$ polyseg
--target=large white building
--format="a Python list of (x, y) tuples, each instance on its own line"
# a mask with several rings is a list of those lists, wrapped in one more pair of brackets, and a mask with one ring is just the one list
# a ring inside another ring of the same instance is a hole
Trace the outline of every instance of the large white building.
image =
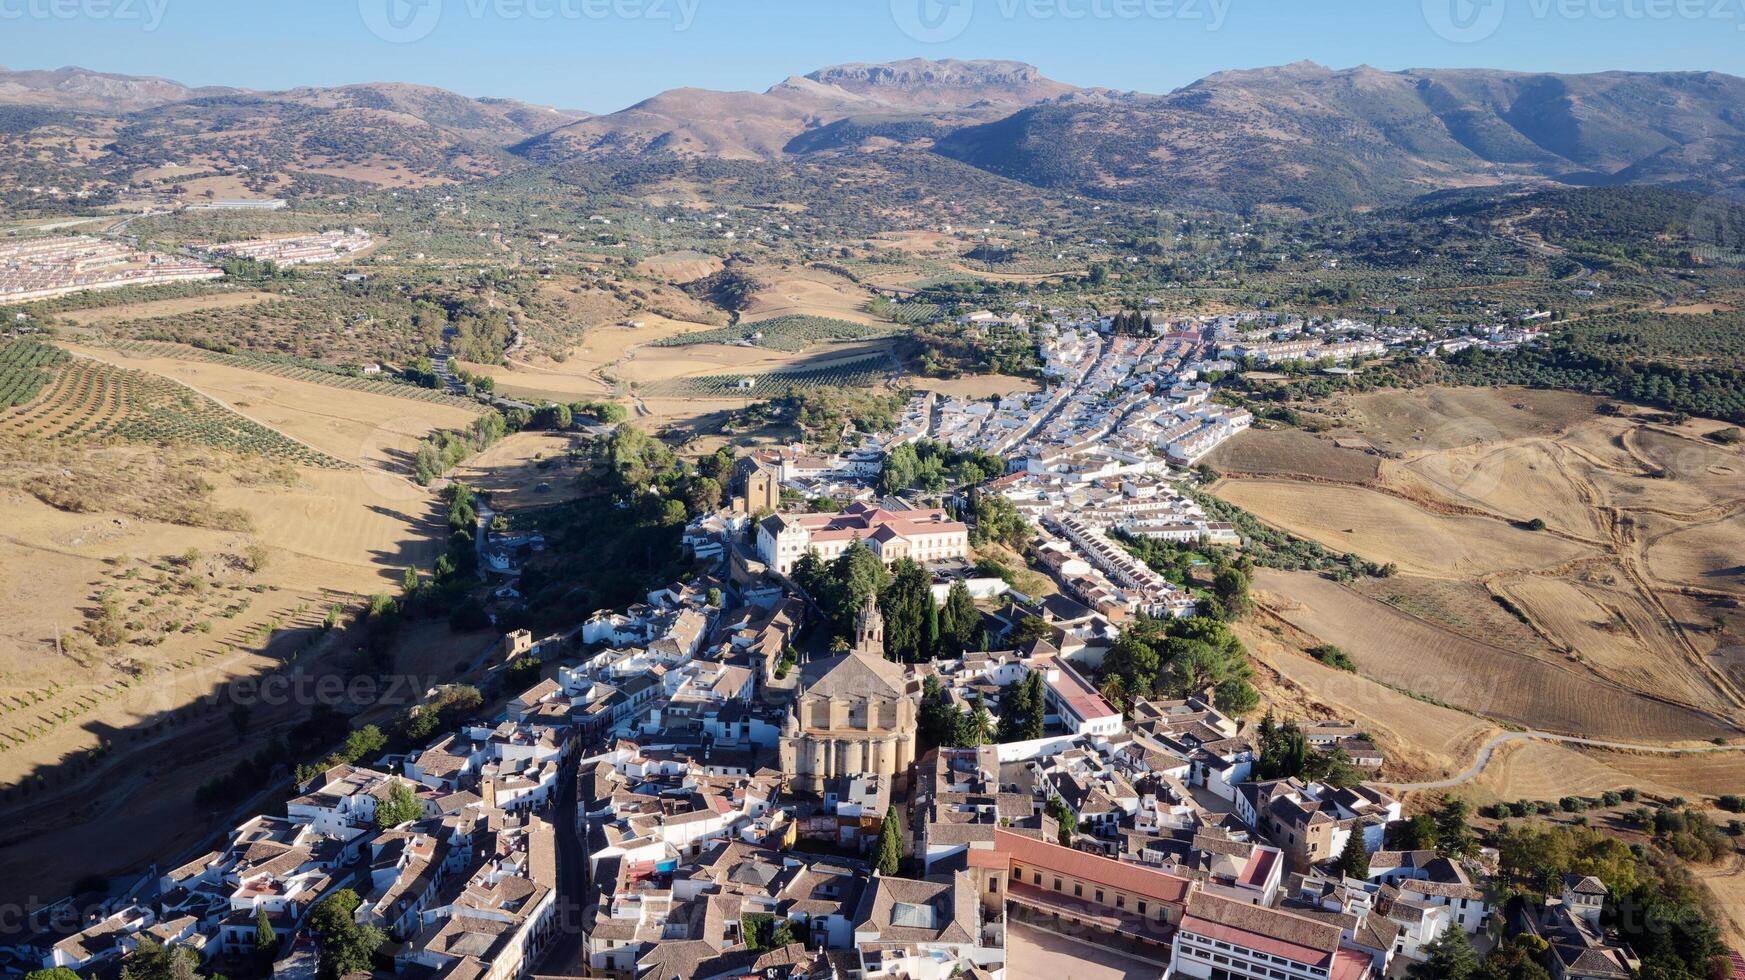
[(803, 555), (814, 551), (822, 561), (830, 561), (861, 540), (888, 565), (902, 557), (924, 563), (968, 557), (969, 549), (968, 526), (952, 519), (941, 509), (893, 511), (857, 502), (838, 514), (776, 515), (765, 519), (758, 527), (758, 548), (761, 559), (778, 574), (788, 574)]
[(1341, 926), (1276, 909), (1264, 908), (1202, 892), (1190, 898), (1174, 943), (1171, 971), (1175, 976), (1197, 980), (1366, 980), (1372, 973), (1370, 957), (1357, 950), (1344, 948)]

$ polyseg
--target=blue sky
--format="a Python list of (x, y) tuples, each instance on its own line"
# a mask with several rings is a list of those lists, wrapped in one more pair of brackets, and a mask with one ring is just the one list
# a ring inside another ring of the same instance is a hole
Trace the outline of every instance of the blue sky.
[(1745, 74), (1745, 0), (0, 0), (0, 63), (13, 68), (79, 67), (263, 89), (369, 81), (407, 81), (441, 86), (472, 96), (501, 96), (594, 111), (611, 111), (673, 86), (756, 90), (823, 65), (913, 57), (1006, 58), (1036, 63), (1048, 75), (1070, 83), (1163, 92), (1218, 70), (1312, 60), (1338, 67), (1485, 67), (1555, 71), (1709, 69)]

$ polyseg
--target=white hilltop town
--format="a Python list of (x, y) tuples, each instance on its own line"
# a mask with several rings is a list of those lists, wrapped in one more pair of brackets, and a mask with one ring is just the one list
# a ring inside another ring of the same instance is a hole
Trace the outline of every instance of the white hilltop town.
[[(1561, 880), (1543, 903), (1498, 904), (1494, 852), (1388, 848), (1405, 817), (1401, 802), (1369, 782), (1387, 761), (1358, 725), (1342, 718), (1280, 718), (1301, 753), (1338, 757), (1337, 779), (1272, 774), (1266, 754), (1281, 730), (1199, 688), (1114, 704), (1095, 678), (1125, 634), (1200, 613), (1196, 589), (1157, 573), (1127, 547), (1144, 540), (1239, 552), (1238, 528), (1210, 518), (1191, 494), (1199, 461), (1254, 420), (1214, 399), (1215, 381), (1238, 358), (1358, 356), (1421, 338), (1367, 337), (1358, 323), (1316, 328), (1257, 315), (1176, 321), (1136, 334), (1117, 333), (1106, 319), (1019, 325), (1037, 334), (1049, 381), (1041, 392), (987, 400), (916, 396), (893, 433), (861, 433), (837, 454), (800, 444), (740, 458), (730, 507), (692, 520), (682, 539), (699, 572), (649, 591), (631, 607), (580, 613), (569, 630), (546, 638), (510, 632), (490, 659), (501, 676), (537, 659), (546, 669), (492, 712), (432, 689), (428, 738), (407, 753), (366, 749), (357, 761), (306, 774), (283, 807), (242, 819), (202, 854), (144, 873), (99, 908), (48, 907), (3, 951), (7, 967), (109, 973), (145, 943), (186, 950), (214, 967), (259, 956), (265, 929), (276, 938), (261, 969), (285, 980), (334, 975), (335, 935), (379, 929), (392, 974), (420, 980), (521, 980), (532, 977), (1000, 980), (1070, 963), (1058, 977), (1139, 976), (1204, 980), (1354, 980), (1402, 976), (1457, 931), (1488, 948), (1509, 916), (1545, 943), (1557, 980), (1627, 980), (1641, 962), (1602, 922), (1595, 878)], [(949, 616), (959, 643), (924, 659), (894, 658), (894, 615), (876, 592), (860, 596), (833, 634), (826, 596), (807, 592), (806, 574), (864, 557), (925, 580), (923, 620)], [(928, 442), (1003, 458), (1005, 472), (927, 500), (878, 486), (888, 455)], [(976, 560), (979, 502), (998, 498), (1023, 519), (1038, 595)], [(483, 543), (488, 556), (544, 543), (505, 533)], [(343, 891), (357, 900), (340, 909), (322, 904)], [(787, 503), (833, 498), (836, 510)]]

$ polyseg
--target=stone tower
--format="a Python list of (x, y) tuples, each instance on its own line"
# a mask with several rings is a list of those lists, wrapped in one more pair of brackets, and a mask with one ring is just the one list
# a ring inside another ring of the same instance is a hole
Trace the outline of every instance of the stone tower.
[(855, 638), (852, 648), (853, 653), (883, 658), (885, 654), (884, 635), (885, 621), (877, 603), (876, 591), (869, 594), (862, 609), (857, 625)]
[(771, 467), (760, 463), (746, 477), (745, 503), (747, 512), (753, 514), (777, 513), (780, 509), (780, 483), (779, 474)]

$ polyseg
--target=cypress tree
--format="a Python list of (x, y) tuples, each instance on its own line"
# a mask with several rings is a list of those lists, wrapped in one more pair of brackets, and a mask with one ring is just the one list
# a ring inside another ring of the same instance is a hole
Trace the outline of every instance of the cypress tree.
[(1369, 876), (1369, 856), (1360, 832), (1354, 830), (1350, 835), (1334, 866), (1345, 877), (1360, 880), (1367, 880)]
[(877, 847), (875, 865), (881, 874), (888, 876), (895, 876), (899, 869), (902, 853), (898, 812), (893, 805), (889, 807), (881, 826)]
[(262, 964), (266, 971), (271, 973), (270, 966), (277, 952), (278, 940), (274, 929), (264, 906), (257, 909), (255, 924), (254, 948), (258, 963)]
[(1042, 738), (1045, 732), (1046, 700), (1045, 686), (1041, 673), (1032, 670), (1024, 682), (1027, 689), (1025, 704), (1026, 740), (1033, 740)]

